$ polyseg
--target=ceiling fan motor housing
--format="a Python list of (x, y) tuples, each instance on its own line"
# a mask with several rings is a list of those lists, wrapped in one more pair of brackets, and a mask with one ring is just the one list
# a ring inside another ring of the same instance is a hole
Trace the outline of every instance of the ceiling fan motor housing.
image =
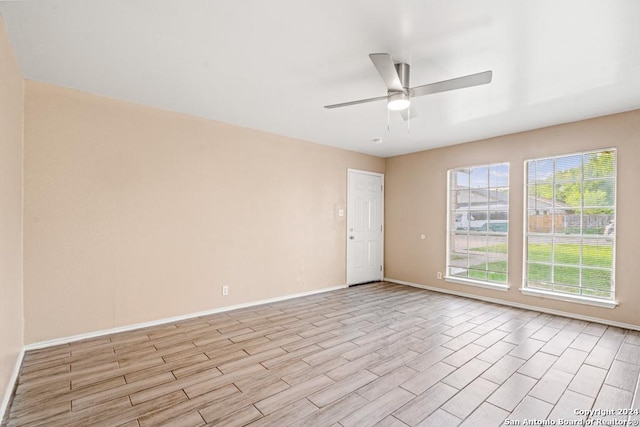
[(390, 110), (395, 111), (402, 111), (408, 108), (410, 104), (410, 97), (409, 93), (410, 83), (410, 65), (403, 63), (396, 63), (394, 67), (398, 77), (402, 91), (392, 90), (388, 90), (387, 94), (388, 96), (387, 105)]
[(403, 63), (398, 63), (394, 65), (397, 73), (400, 80), (401, 85), (405, 93), (408, 93), (410, 86), (410, 65)]

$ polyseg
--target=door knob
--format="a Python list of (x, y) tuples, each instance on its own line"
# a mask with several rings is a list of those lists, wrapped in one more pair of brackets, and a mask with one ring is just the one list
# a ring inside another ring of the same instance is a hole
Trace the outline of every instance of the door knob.
[(353, 236), (349, 236), (349, 239), (353, 240), (355, 237)]

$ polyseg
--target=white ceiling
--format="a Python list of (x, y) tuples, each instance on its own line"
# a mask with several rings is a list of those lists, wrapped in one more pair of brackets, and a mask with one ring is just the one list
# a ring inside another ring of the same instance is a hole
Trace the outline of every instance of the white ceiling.
[[(632, 0), (151, 0), (40, 0), (0, 2), (0, 9), (25, 78), (56, 84), (85, 91), (324, 144), (385, 157), (640, 108), (640, 1)], [(412, 104), (420, 115), (410, 122), (410, 130), (397, 113), (391, 116), (388, 130), (386, 104), (381, 102), (328, 110), (323, 105), (385, 95), (387, 90), (367, 54), (376, 52), (389, 52), (397, 62), (411, 63), (413, 86), (493, 69), (492, 84), (416, 98)], [(371, 141), (381, 137), (381, 145)]]

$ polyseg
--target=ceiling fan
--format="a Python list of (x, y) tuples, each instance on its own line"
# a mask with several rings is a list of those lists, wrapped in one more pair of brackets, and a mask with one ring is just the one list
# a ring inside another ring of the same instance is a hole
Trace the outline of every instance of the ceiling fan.
[(492, 71), (487, 71), (410, 88), (410, 65), (405, 63), (394, 63), (389, 53), (373, 53), (368, 55), (382, 78), (387, 88), (387, 95), (383, 96), (335, 104), (325, 106), (325, 108), (330, 109), (383, 100), (387, 100), (388, 109), (392, 111), (399, 111), (405, 121), (414, 116), (414, 112), (409, 110), (411, 99), (415, 97), (464, 88), (491, 83), (492, 77)]

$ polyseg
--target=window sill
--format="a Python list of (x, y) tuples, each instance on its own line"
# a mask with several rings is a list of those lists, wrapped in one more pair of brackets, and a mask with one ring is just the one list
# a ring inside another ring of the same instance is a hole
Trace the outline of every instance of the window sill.
[(563, 301), (568, 302), (577, 303), (612, 309), (619, 304), (613, 300), (605, 300), (593, 298), (563, 294), (542, 290), (522, 287), (520, 290), (522, 294), (526, 295)]
[(446, 276), (444, 281), (460, 284), (484, 288), (501, 291), (507, 292), (510, 287), (507, 285), (501, 285), (499, 284), (480, 281), (469, 279), (464, 279), (450, 276)]

